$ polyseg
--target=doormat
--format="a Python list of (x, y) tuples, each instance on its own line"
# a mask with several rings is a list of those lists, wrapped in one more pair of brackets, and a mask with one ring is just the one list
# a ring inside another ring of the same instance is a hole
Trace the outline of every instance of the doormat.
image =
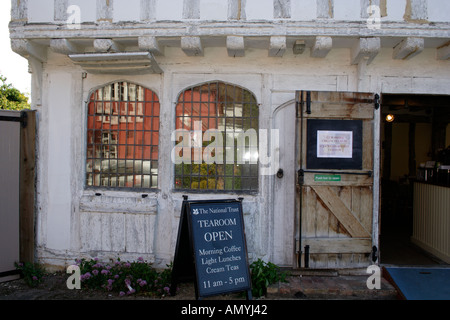
[(384, 267), (387, 273), (386, 276), (398, 290), (405, 300), (450, 300), (450, 268), (414, 268), (408, 267)]

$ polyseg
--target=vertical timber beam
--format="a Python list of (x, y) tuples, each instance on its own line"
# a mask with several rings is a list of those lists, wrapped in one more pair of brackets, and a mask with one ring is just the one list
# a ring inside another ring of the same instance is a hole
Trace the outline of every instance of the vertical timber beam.
[(19, 196), (20, 200), (19, 211), (19, 232), (20, 246), (19, 253), (20, 261), (34, 263), (35, 233), (34, 227), (36, 186), (35, 181), (36, 153), (36, 111), (23, 111), (22, 115), (26, 117), (26, 124), (21, 126), (20, 141), (20, 177)]

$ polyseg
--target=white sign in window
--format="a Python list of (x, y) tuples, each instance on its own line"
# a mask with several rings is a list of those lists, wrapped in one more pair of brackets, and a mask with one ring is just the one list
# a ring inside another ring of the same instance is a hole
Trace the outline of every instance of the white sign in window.
[(353, 158), (353, 131), (325, 131), (317, 130), (317, 158)]

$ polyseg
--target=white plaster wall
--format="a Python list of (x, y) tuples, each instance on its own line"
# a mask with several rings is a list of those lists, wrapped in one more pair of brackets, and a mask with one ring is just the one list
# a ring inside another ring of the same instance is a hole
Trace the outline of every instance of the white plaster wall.
[[(269, 58), (266, 49), (247, 50), (244, 58), (230, 58), (225, 47), (205, 48), (203, 58), (186, 56), (179, 47), (167, 47), (164, 56), (158, 57), (158, 63), (165, 72), (161, 75), (120, 76), (88, 74), (83, 81), (81, 68), (73, 66), (67, 57), (51, 53), (45, 68), (44, 102), (39, 114), (40, 130), (38, 173), (39, 181), (38, 208), (38, 255), (42, 261), (54, 264), (64, 264), (83, 256), (89, 257), (135, 259), (140, 256), (163, 267), (173, 259), (183, 195), (187, 194), (190, 199), (238, 198), (236, 194), (194, 194), (173, 191), (173, 166), (169, 157), (172, 149), (171, 133), (174, 129), (175, 106), (179, 93), (184, 89), (207, 81), (220, 80), (241, 86), (254, 93), (260, 106), (260, 129), (271, 129), (280, 124), (275, 118), (277, 108), (294, 99), (297, 90), (358, 91), (358, 67), (350, 64), (350, 49), (333, 49), (325, 59), (311, 58), (309, 54), (295, 55), (288, 49), (282, 58)], [(124, 192), (84, 189), (84, 177), (86, 117), (85, 103), (91, 91), (108, 83), (125, 80), (141, 84), (157, 93), (161, 106), (159, 177), (158, 191), (145, 192), (149, 196), (143, 200), (141, 192)], [(387, 93), (425, 93), (450, 94), (450, 76), (448, 62), (435, 60), (435, 49), (426, 49), (412, 60), (402, 61), (392, 59), (392, 49), (384, 48), (361, 77), (365, 83), (364, 91)], [(281, 265), (289, 265), (293, 246), (286, 245), (284, 253), (281, 239), (292, 239), (292, 211), (283, 212), (272, 207), (278, 192), (285, 192), (274, 187), (276, 182), (274, 176), (261, 176), (257, 195), (242, 195), (248, 248), (251, 260), (261, 257)], [(284, 159), (284, 164), (294, 160)]]
[(334, 0), (334, 19), (337, 20), (342, 20), (357, 21), (361, 19), (361, 1), (359, 0)]
[(408, 0), (399, 0), (391, 1), (393, 0), (388, 0), (387, 3), (387, 16), (385, 19), (389, 21), (403, 21), (404, 19), (405, 12), (406, 6), (406, 1)]
[(315, 20), (317, 16), (317, 1), (315, 0), (301, 0), (297, 1), (291, 1), (291, 16), (292, 20), (304, 21), (308, 21)]
[(72, 205), (71, 196), (72, 192), (71, 185), (72, 158), (71, 149), (71, 112), (70, 108), (71, 104), (69, 98), (71, 95), (71, 75), (63, 73), (54, 73), (48, 77), (49, 90), (48, 95), (48, 152), (47, 157), (48, 169), (47, 173), (48, 181), (48, 205), (46, 215), (47, 238), (46, 243), (47, 249), (66, 250), (70, 248), (71, 220)]
[(273, 20), (274, 18), (273, 14), (274, 8), (273, 0), (246, 0), (246, 8), (245, 6), (247, 20)]
[[(97, 6), (96, 1), (88, 0), (69, 0), (68, 3), (68, 9), (71, 5), (75, 5), (79, 7), (80, 11), (80, 21), (81, 23), (86, 22), (93, 22), (97, 20), (96, 15)], [(69, 15), (74, 13), (73, 12), (69, 12)]]
[(54, 22), (54, 0), (28, 0), (28, 21), (32, 23), (45, 22)]
[[(150, 20), (163, 21), (183, 21), (183, 9), (190, 7), (181, 0), (152, 0), (147, 3), (137, 0), (114, 0), (111, 5), (113, 10), (112, 17), (113, 22)], [(33, 23), (45, 22), (50, 23), (55, 23), (55, 4), (62, 6), (76, 5), (80, 7), (81, 13), (81, 22), (97, 22), (97, 9), (98, 1), (86, 0), (69, 0), (65, 3), (54, 0), (28, 0), (27, 8), (24, 9), (22, 4), (12, 0), (14, 18), (18, 18), (22, 14), (16, 10), (27, 10), (28, 22)], [(411, 0), (386, 0), (387, 17), (383, 17), (383, 21), (399, 22), (404, 21), (407, 1), (411, 1), (414, 13), (414, 17), (427, 20), (431, 22), (449, 22), (450, 18), (448, 14), (450, 7), (450, 2), (446, 0), (425, 0), (421, 1)], [(365, 9), (360, 7), (366, 0), (333, 0), (333, 15), (332, 20), (341, 21), (360, 21), (366, 17)], [(244, 5), (245, 17), (240, 18), (246, 20), (274, 20), (274, 0), (245, 0)], [(200, 20), (211, 20), (224, 21), (228, 20), (229, 3), (225, 0), (199, 0)], [(286, 20), (299, 21), (309, 21), (317, 19), (317, 14), (318, 0), (296, 0), (291, 2), (291, 17)], [(100, 3), (104, 7), (106, 3)], [(146, 19), (143, 15), (149, 15)]]
[(430, 0), (428, 0), (428, 18), (430, 21), (443, 22), (450, 22), (450, 1)]
[(228, 2), (221, 0), (200, 0), (200, 20), (205, 20), (226, 21), (228, 18)]
[(156, 20), (182, 20), (183, 6), (183, 0), (156, 0)]
[(129, 0), (125, 1), (113, 1), (114, 8), (113, 13), (113, 22), (126, 21), (139, 21), (141, 17), (140, 15), (141, 9), (141, 0)]

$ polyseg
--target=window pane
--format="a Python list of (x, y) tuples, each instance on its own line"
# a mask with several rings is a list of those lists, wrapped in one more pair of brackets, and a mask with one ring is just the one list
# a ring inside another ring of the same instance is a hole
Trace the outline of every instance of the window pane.
[(87, 105), (87, 112), (86, 186), (110, 188), (122, 187), (131, 188), (157, 188), (158, 170), (157, 166), (158, 154), (159, 106), (158, 98), (151, 90), (126, 82), (122, 82), (109, 85), (99, 89), (91, 95), (91, 99)]
[[(203, 85), (187, 89), (180, 94), (176, 108), (176, 129), (185, 129), (190, 131), (193, 144), (190, 150), (190, 155), (185, 151), (179, 155), (183, 158), (183, 164), (175, 165), (175, 188), (179, 189), (204, 190), (221, 190), (236, 191), (243, 190), (250, 191), (258, 189), (258, 121), (259, 113), (256, 99), (252, 93), (240, 87), (220, 82), (211, 82)], [(205, 132), (211, 134), (215, 132), (213, 136), (205, 136)], [(197, 132), (202, 130), (202, 136)]]

